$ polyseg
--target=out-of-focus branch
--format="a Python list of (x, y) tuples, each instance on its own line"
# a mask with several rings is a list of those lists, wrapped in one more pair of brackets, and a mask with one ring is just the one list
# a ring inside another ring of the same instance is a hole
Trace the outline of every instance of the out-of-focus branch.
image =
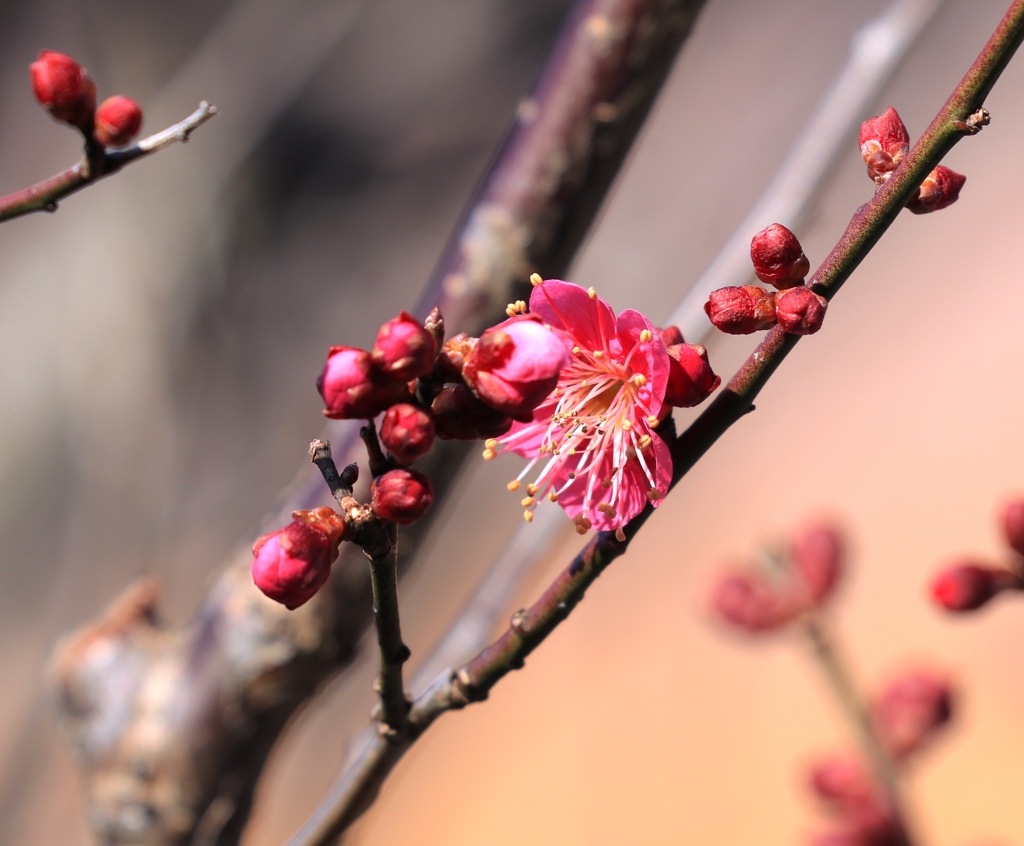
[[(155, 621), (155, 588), (129, 590), (100, 621), (71, 636), (55, 661), (58, 715), (78, 755), (90, 823), (107, 844), (234, 844), (239, 841), (263, 764), (289, 717), (329, 677), (349, 662), (370, 619), (369, 578), (359, 555), (342, 555), (326, 588), (294, 613), (264, 598), (251, 584), (248, 549), (243, 549), (217, 576), (195, 619), (180, 631), (161, 628)], [(467, 212), (421, 303), (420, 316), (439, 303), (450, 328), (477, 332), (498, 318), (533, 268), (554, 276), (564, 271), (588, 229), (704, 0), (579, 0), (534, 93), (521, 106), (517, 122)], [(420, 464), (441, 493), (457, 464), (451, 451), (435, 449), (432, 465)], [(285, 511), (322, 499), (322, 481), (310, 471)], [(347, 463), (355, 453), (357, 426), (333, 432), (337, 453)], [(417, 536), (410, 532), (402, 548), (409, 549)]]
[(128, 164), (176, 142), (187, 142), (193, 131), (218, 113), (216, 107), (203, 100), (193, 113), (181, 121), (128, 147), (108, 151), (96, 144), (78, 164), (37, 184), (0, 198), (0, 222), (38, 211), (55, 212), (59, 200), (119, 170)]

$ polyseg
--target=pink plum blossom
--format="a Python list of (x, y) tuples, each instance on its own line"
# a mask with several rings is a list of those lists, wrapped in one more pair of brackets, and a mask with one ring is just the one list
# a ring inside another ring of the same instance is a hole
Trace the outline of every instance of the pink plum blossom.
[(559, 503), (576, 524), (578, 531), (620, 529), (649, 502), (657, 505), (667, 493), (673, 468), (669, 448), (655, 431), (666, 407), (664, 401), (670, 366), (669, 356), (656, 328), (643, 315), (630, 309), (618, 315), (595, 292), (565, 281), (535, 279), (529, 309), (560, 337), (571, 357), (550, 396), (534, 410), (531, 422), (517, 422), (501, 439), (487, 441), (486, 458), (500, 451), (513, 451), (532, 460), (509, 489), (516, 490), (530, 473), (539, 469), (523, 501), (528, 521), (537, 498), (544, 496)]

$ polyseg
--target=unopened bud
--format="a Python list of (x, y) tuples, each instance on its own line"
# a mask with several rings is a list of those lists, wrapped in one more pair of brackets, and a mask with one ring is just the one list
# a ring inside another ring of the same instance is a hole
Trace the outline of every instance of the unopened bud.
[(868, 168), (868, 175), (879, 184), (885, 182), (891, 173), (901, 162), (909, 150), (909, 135), (905, 126), (896, 111), (891, 106), (881, 115), (869, 119), (862, 124), (859, 137), (859, 142), (862, 156)]
[(842, 539), (839, 533), (833, 526), (823, 523), (818, 523), (809, 526), (796, 534), (791, 542), (790, 553), (796, 573), (804, 584), (811, 601), (815, 604), (820, 604), (830, 596), (842, 572), (844, 552)]
[(392, 405), (385, 413), (380, 428), (380, 440), (399, 464), (410, 464), (430, 450), (435, 440), (435, 427), (431, 415), (419, 407), (406, 403)]
[(822, 799), (843, 804), (859, 802), (869, 798), (873, 792), (872, 782), (862, 762), (857, 758), (848, 754), (834, 754), (817, 762), (810, 768), (809, 777), (810, 788)]
[(712, 292), (704, 309), (712, 323), (720, 330), (729, 334), (748, 334), (771, 327), (776, 323), (775, 293), (766, 291), (758, 286), (742, 286), (721, 288)]
[(99, 143), (105, 146), (124, 146), (140, 131), (143, 115), (140, 107), (133, 99), (118, 95), (106, 99), (96, 110), (94, 136)]
[(378, 331), (372, 354), (373, 362), (380, 370), (396, 380), (406, 381), (429, 373), (433, 368), (437, 352), (437, 346), (433, 335), (411, 315), (403, 310), (398, 316), (382, 325)]
[(85, 131), (91, 127), (96, 103), (96, 91), (95, 84), (85, 68), (69, 56), (55, 51), (42, 50), (37, 61), (30, 64), (30, 69), (33, 91), (38, 102), (45, 107), (56, 120), (68, 123)]
[(374, 513), (384, 519), (403, 525), (408, 525), (422, 518), (432, 505), (434, 494), (431, 482), (425, 475), (415, 470), (402, 468), (389, 471), (376, 478), (371, 484), (372, 506)]
[(512, 418), (484, 403), (474, 395), (468, 387), (462, 384), (449, 384), (444, 386), (432, 402), (431, 411), (434, 417), (436, 435), (441, 439), (474, 440), (499, 437), (507, 432), (512, 426)]
[(721, 378), (712, 371), (709, 361), (706, 348), (699, 345), (675, 344), (667, 348), (669, 359), (669, 372), (664, 402), (675, 407), (693, 407), (704, 401), (721, 383)]
[(790, 334), (801, 335), (814, 334), (821, 328), (828, 303), (824, 298), (802, 285), (779, 292), (776, 296), (775, 305), (777, 322), (781, 329)]
[(759, 232), (753, 237), (750, 248), (750, 253), (755, 273), (758, 279), (781, 290), (801, 284), (810, 269), (809, 262), (795, 234), (783, 225), (776, 223)]
[(955, 612), (966, 612), (975, 610), (985, 605), (1000, 592), (1011, 587), (1016, 578), (1007, 571), (975, 563), (962, 563), (944, 569), (931, 583), (931, 594), (935, 602), (947, 610)]
[(1010, 547), (1020, 554), (1024, 556), (1024, 499), (1016, 498), (1007, 502), (1003, 508), (1001, 518), (1005, 538)]
[(787, 606), (765, 578), (752, 572), (739, 571), (724, 575), (717, 583), (712, 594), (712, 608), (723, 621), (749, 634), (756, 634), (773, 630), (785, 624), (793, 617), (795, 612)]
[(908, 672), (891, 682), (874, 701), (872, 711), (880, 735), (890, 753), (897, 759), (903, 759), (927, 745), (951, 719), (953, 710), (953, 692), (949, 681), (945, 677), (927, 670), (919, 669)]
[(374, 368), (369, 352), (349, 347), (331, 347), (324, 367), (317, 381), (317, 387), (325, 403), (325, 416), (337, 419), (370, 419), (396, 402), (408, 398), (408, 386), (404, 383), (391, 380)]
[(917, 194), (908, 202), (906, 207), (915, 214), (925, 214), (943, 209), (954, 203), (958, 199), (960, 191), (966, 180), (966, 176), (958, 173), (942, 165), (938, 165), (926, 178), (918, 190)]
[(685, 343), (682, 332), (678, 326), (672, 325), (661, 329), (657, 330), (665, 347), (667, 348), (677, 344), (681, 344)]

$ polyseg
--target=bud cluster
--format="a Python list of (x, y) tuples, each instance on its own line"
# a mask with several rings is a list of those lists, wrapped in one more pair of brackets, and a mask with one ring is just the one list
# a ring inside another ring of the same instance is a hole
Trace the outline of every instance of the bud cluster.
[[(895, 109), (889, 107), (883, 114), (869, 119), (862, 124), (859, 137), (861, 154), (867, 166), (868, 174), (879, 187), (886, 182), (908, 153), (910, 144), (909, 133)], [(939, 164), (926, 178), (906, 207), (915, 214), (925, 214), (945, 208), (957, 200), (967, 177)]]
[(97, 107), (96, 86), (88, 71), (70, 56), (51, 50), (42, 50), (37, 60), (30, 65), (31, 84), (37, 101), (57, 120), (79, 129), (86, 137), (105, 147), (125, 146), (139, 132), (142, 122), (141, 107), (132, 99), (119, 95), (108, 98)]
[(729, 334), (749, 334), (779, 325), (785, 332), (798, 335), (811, 335), (821, 328), (827, 306), (825, 298), (813, 292), (804, 282), (810, 266), (797, 237), (786, 226), (776, 223), (757, 233), (752, 240), (750, 254), (755, 273), (759, 280), (778, 289), (770, 291), (754, 285), (721, 288), (712, 292), (704, 309), (712, 323), (719, 329)]

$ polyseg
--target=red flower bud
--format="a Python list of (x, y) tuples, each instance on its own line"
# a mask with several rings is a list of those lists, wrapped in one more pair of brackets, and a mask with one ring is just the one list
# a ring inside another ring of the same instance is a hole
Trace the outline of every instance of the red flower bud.
[(955, 612), (963, 612), (976, 610), (986, 604), (1000, 592), (1013, 586), (1016, 579), (1011, 572), (973, 563), (962, 563), (947, 568), (938, 574), (931, 585), (931, 593), (935, 602), (947, 610)]
[(139, 132), (142, 122), (142, 110), (135, 101), (127, 97), (117, 95), (104, 101), (96, 110), (94, 136), (99, 143), (105, 146), (124, 146)]
[(378, 331), (372, 354), (373, 363), (382, 371), (394, 379), (405, 381), (425, 375), (431, 371), (438, 351), (434, 336), (409, 313), (402, 311), (399, 315), (382, 325)]
[(712, 608), (723, 621), (750, 634), (757, 634), (779, 628), (790, 620), (798, 610), (789, 606), (773, 588), (769, 581), (758, 574), (744, 571), (735, 571), (725, 574), (717, 583), (712, 594)]
[(345, 532), (345, 525), (341, 518), (329, 508), (322, 508), (312, 512), (298, 511), (292, 515), (296, 518), (290, 525), (259, 538), (253, 545), (252, 575), (255, 583), (263, 593), (292, 610), (307, 602), (326, 582), (340, 542)]
[(1005, 537), (1010, 547), (1020, 554), (1024, 556), (1024, 499), (1016, 498), (1007, 502), (1002, 511), (1002, 525)]
[(38, 102), (46, 108), (55, 119), (88, 131), (91, 126), (96, 100), (95, 84), (85, 69), (69, 56), (52, 50), (42, 50), (37, 61), (30, 64), (30, 69), (33, 91)]
[(859, 142), (862, 156), (868, 167), (868, 174), (879, 184), (885, 182), (890, 174), (901, 162), (909, 150), (909, 135), (902, 121), (894, 109), (890, 107), (882, 115), (871, 118), (863, 123), (860, 131)]
[(779, 289), (785, 289), (801, 284), (809, 271), (810, 265), (795, 234), (783, 225), (776, 223), (756, 234), (751, 241), (750, 253), (755, 272), (758, 279)]
[(903, 759), (926, 746), (951, 719), (953, 707), (953, 693), (949, 681), (944, 677), (930, 671), (918, 669), (907, 672), (890, 683), (874, 701), (872, 711), (881, 738), (892, 755), (897, 759)]
[(713, 324), (720, 330), (729, 334), (748, 334), (771, 327), (776, 323), (775, 302), (775, 293), (766, 291), (758, 286), (743, 286), (722, 288), (712, 292), (704, 309)]
[(556, 386), (562, 369), (570, 364), (571, 359), (563, 341), (536, 318), (519, 315), (485, 331), (465, 361), (463, 376), (466, 382), (484, 402), (506, 415), (522, 421), (532, 420), (533, 410), (545, 400)]
[(513, 422), (511, 418), (479, 400), (467, 386), (460, 384), (447, 384), (432, 401), (431, 410), (434, 418), (436, 435), (441, 439), (474, 440), (499, 437), (507, 432), (511, 427)]
[(806, 587), (808, 595), (814, 604), (820, 604), (830, 596), (842, 572), (844, 554), (842, 539), (838, 531), (832, 526), (822, 523), (809, 526), (795, 535), (791, 543), (790, 554), (796, 572)]
[(798, 335), (807, 335), (814, 334), (821, 328), (827, 307), (827, 301), (806, 287), (800, 286), (781, 291), (776, 295), (775, 306), (778, 325), (787, 333)]
[(670, 359), (668, 379), (664, 402), (675, 407), (692, 407), (702, 402), (719, 386), (721, 379), (712, 371), (705, 346), (681, 344), (668, 346), (667, 351)]
[(677, 344), (681, 344), (685, 343), (682, 333), (679, 327), (673, 325), (657, 330), (666, 348), (670, 347)]
[(432, 504), (434, 496), (433, 488), (428, 478), (423, 474), (411, 469), (396, 469), (387, 472), (376, 478), (371, 484), (372, 506), (373, 510), (379, 517), (403, 525), (411, 524), (424, 516)]
[(317, 381), (317, 387), (326, 405), (324, 416), (337, 419), (370, 419), (394, 403), (408, 398), (409, 393), (407, 384), (390, 380), (374, 368), (370, 353), (359, 349), (344, 347), (331, 347), (324, 367)]
[(380, 440), (399, 464), (410, 464), (430, 450), (435, 440), (435, 427), (431, 415), (422, 409), (407, 403), (401, 403), (390, 407), (384, 415), (380, 429)]
[(947, 167), (939, 165), (928, 175), (921, 185), (916, 195), (908, 202), (906, 207), (915, 214), (925, 214), (943, 209), (952, 204), (958, 199), (960, 191), (966, 180), (966, 176), (959, 174)]
[(852, 755), (844, 754), (835, 754), (817, 761), (811, 768), (809, 775), (810, 788), (823, 799), (843, 804), (863, 801), (871, 797), (874, 792), (872, 782), (861, 761)]

